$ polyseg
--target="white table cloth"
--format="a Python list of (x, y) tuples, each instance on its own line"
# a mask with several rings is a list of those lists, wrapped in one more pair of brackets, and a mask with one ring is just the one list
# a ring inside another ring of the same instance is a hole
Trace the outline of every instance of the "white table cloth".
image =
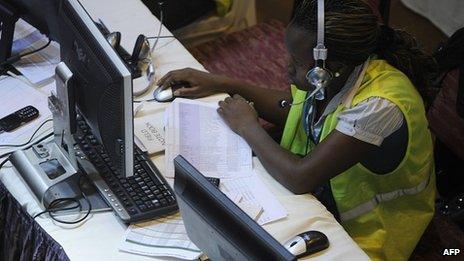
[[(316, 260), (364, 260), (368, 259), (367, 255), (363, 252), (322, 204), (311, 195), (294, 195), (274, 180), (264, 169), (256, 158), (253, 161), (253, 167), (266, 185), (288, 211), (288, 217), (264, 226), (264, 228), (278, 240), (282, 242), (295, 235), (308, 230), (320, 230), (328, 236), (330, 243), (329, 249), (312, 256)], [(39, 224), (62, 246), (71, 260), (158, 260), (154, 258), (120, 252), (118, 248), (127, 227), (111, 212), (92, 214), (90, 218), (78, 226), (66, 226), (55, 223), (45, 215), (36, 219)], [(139, 0), (81, 0), (84, 6), (95, 20), (101, 18), (110, 30), (120, 31), (122, 35), (122, 44), (127, 50), (131, 50), (138, 34), (143, 33), (148, 36), (153, 36), (157, 30), (159, 22)], [(158, 77), (173, 69), (188, 67), (205, 70), (176, 39), (161, 39), (154, 55)], [(19, 202), (32, 215), (40, 211), (38, 204), (11, 165), (7, 164), (5, 168), (1, 170), (0, 179)], [(153, 102), (145, 105), (141, 115), (149, 114), (151, 110), (156, 110), (165, 105)], [(162, 173), (164, 172), (164, 155), (151, 158)], [(216, 95), (202, 99), (206, 101), (218, 101), (226, 96)], [(164, 29), (162, 35), (171, 35), (168, 30)], [(151, 92), (144, 97), (150, 98)]]

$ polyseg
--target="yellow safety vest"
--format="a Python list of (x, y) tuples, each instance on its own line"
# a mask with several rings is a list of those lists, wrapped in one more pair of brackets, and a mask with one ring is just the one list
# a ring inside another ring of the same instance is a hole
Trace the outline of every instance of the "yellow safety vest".
[[(383, 60), (372, 60), (367, 67), (366, 72), (359, 88), (349, 106), (354, 106), (371, 97), (379, 97), (389, 100), (398, 106), (404, 115), (408, 129), (408, 147), (404, 158), (398, 167), (390, 173), (379, 175), (372, 172), (359, 163), (330, 180), (332, 193), (340, 215), (341, 223), (348, 233), (371, 258), (377, 260), (404, 260), (408, 259), (434, 214), (434, 203), (436, 191), (435, 182), (432, 139), (429, 131), (422, 99), (412, 84), (406, 76)], [(307, 136), (301, 122), (303, 105), (291, 107), (284, 131), (281, 146), (297, 154), (305, 154)], [(339, 113), (346, 107), (341, 103), (335, 111), (326, 117), (322, 130), (320, 140), (326, 138), (336, 127)], [(296, 103), (304, 100), (307, 92), (299, 90), (292, 86), (293, 101)], [(310, 142), (309, 155), (315, 145)]]

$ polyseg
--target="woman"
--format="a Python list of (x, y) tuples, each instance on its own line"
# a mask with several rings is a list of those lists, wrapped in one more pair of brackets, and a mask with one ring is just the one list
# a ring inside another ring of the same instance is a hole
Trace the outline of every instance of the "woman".
[[(314, 88), (307, 81), (306, 74), (314, 65), (312, 52), (316, 39), (316, 0), (303, 1), (286, 32), (286, 45), (291, 57), (289, 74), (293, 84), (290, 93), (264, 89), (224, 77), (186, 69), (168, 73), (159, 83), (165, 86), (177, 81), (188, 81), (192, 87), (177, 90), (176, 96), (199, 97), (218, 92), (226, 92), (234, 96), (220, 102), (218, 112), (232, 129), (247, 141), (268, 172), (283, 185), (296, 194), (313, 192), (340, 221), (349, 234), (371, 258), (401, 260), (409, 257), (432, 217), (434, 212), (435, 184), (431, 135), (427, 128), (424, 105), (419, 93), (425, 94), (429, 79), (435, 70), (435, 62), (420, 50), (414, 40), (408, 34), (379, 25), (371, 9), (362, 0), (325, 0), (325, 40), (328, 51), (327, 68), (333, 72), (334, 77), (325, 89), (307, 102), (303, 102)], [(259, 125), (257, 115), (284, 128), (281, 144), (277, 144)], [(294, 106), (282, 108), (278, 105), (282, 100), (293, 101)], [(254, 109), (247, 101), (253, 101)]]

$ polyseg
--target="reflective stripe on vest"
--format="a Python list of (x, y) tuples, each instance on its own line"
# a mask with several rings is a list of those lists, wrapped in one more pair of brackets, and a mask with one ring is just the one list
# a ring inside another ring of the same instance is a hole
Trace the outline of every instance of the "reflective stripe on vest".
[(401, 189), (385, 193), (375, 195), (371, 200), (367, 201), (348, 211), (339, 214), (342, 221), (347, 221), (358, 217), (373, 210), (379, 203), (383, 202), (387, 202), (398, 198), (407, 195), (415, 195), (421, 192), (426, 188), (430, 181), (433, 172), (431, 172), (427, 179), (423, 181), (416, 186), (411, 188), (405, 189)]

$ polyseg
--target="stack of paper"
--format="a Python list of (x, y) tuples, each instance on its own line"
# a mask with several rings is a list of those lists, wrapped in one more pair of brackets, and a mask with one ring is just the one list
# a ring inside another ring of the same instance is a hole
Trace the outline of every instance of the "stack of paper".
[(232, 131), (223, 121), (217, 113), (217, 104), (212, 104), (196, 101), (184, 99), (177, 99), (165, 110), (166, 128), (166, 175), (169, 177), (174, 177), (174, 167), (173, 160), (177, 155), (181, 155), (185, 158), (203, 174), (206, 176), (221, 178), (232, 178), (249, 176), (252, 172), (252, 152), (246, 141)]
[[(240, 207), (251, 217), (257, 221), (257, 223), (261, 225), (278, 220), (287, 216), (287, 211), (267, 188), (261, 180), (254, 173), (252, 176), (240, 178), (223, 180), (221, 185), (223, 191), (226, 195), (236, 193), (242, 196), (243, 198), (238, 205)], [(262, 210), (256, 208), (255, 206), (260, 206)]]
[(161, 109), (148, 115), (141, 117), (134, 118), (134, 128), (135, 142), (144, 152), (145, 150), (149, 155), (164, 151), (165, 147), (165, 140), (164, 117), (163, 110)]
[[(155, 220), (137, 224), (130, 225), (126, 231), (124, 238), (119, 248), (122, 251), (148, 256), (167, 257), (171, 257), (189, 260), (197, 259), (203, 254), (189, 239), (181, 217), (179, 213), (171, 215)], [(246, 211), (254, 220), (258, 215), (257, 209), (261, 210), (262, 208), (256, 205), (243, 201), (243, 197), (238, 193), (231, 192), (226, 195), (239, 206), (246, 209)]]
[(156, 220), (138, 224), (130, 225), (125, 234), (124, 239), (119, 249), (126, 252), (149, 256), (164, 257), (172, 257), (181, 259), (192, 260), (197, 259), (203, 254), (189, 239), (182, 220), (179, 213), (174, 215), (168, 216)]
[[(53, 80), (53, 77), (55, 73), (55, 68), (60, 61), (60, 51), (59, 44), (53, 41), (47, 48), (23, 58), (14, 64), (14, 67), (19, 71), (31, 82), (38, 85), (42, 85)], [(23, 20), (21, 18), (16, 24), (12, 52), (14, 54), (23, 53), (37, 49), (45, 45), (48, 41), (47, 37), (43, 35), (35, 28)]]

